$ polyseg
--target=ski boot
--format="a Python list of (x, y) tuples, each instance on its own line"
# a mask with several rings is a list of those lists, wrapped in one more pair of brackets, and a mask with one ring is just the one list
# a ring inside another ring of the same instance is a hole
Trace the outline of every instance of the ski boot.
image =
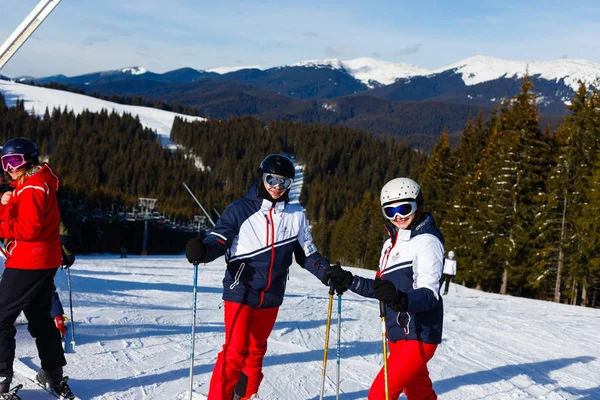
[(23, 385), (20, 384), (16, 386), (11, 389), (9, 388), (9, 384), (1, 383), (0, 386), (0, 399), (3, 400), (21, 400), (21, 399), (17, 394), (17, 392), (21, 389)]
[(67, 329), (66, 320), (67, 320), (64, 316), (60, 315), (62, 316), (57, 316), (54, 320), (56, 327), (59, 331), (61, 335), (61, 338), (65, 338), (67, 333)]
[(47, 390), (59, 396), (61, 400), (66, 400), (75, 399), (75, 396), (72, 392), (68, 384), (68, 376), (62, 377), (62, 368), (59, 368), (49, 371), (41, 369), (36, 376), (37, 381), (41, 384), (46, 387)]

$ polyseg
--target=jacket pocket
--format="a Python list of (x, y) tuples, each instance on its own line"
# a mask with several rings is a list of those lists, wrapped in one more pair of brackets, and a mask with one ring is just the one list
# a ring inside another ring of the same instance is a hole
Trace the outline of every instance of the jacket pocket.
[(410, 328), (411, 316), (409, 313), (405, 312), (399, 312), (397, 316), (396, 320), (399, 326), (403, 329), (404, 333), (405, 339), (407, 338), (410, 332)]

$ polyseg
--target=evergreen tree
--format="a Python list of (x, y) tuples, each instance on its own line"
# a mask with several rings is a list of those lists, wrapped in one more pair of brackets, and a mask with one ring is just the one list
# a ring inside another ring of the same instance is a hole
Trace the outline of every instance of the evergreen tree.
[[(577, 283), (581, 284), (587, 268), (586, 246), (581, 243), (590, 235), (589, 226), (590, 215), (582, 215), (582, 210), (589, 202), (589, 193), (594, 167), (598, 159), (598, 139), (600, 132), (600, 121), (596, 96), (590, 94), (582, 83), (570, 106), (571, 114), (566, 116), (555, 137), (557, 148), (557, 158), (547, 181), (548, 193), (545, 207), (541, 209), (538, 223), (540, 234), (538, 238), (539, 257), (535, 264), (537, 278), (531, 282), (540, 292), (537, 296), (552, 298), (557, 302), (561, 301), (564, 284), (563, 279), (565, 275), (569, 276), (569, 287), (572, 287), (573, 281), (578, 276)], [(570, 293), (571, 300), (577, 294)]]
[(444, 130), (437, 145), (435, 146), (424, 171), (420, 179), (420, 185), (427, 200), (428, 211), (432, 214), (438, 225), (441, 225), (450, 205), (451, 190), (454, 185), (457, 178), (456, 169), (456, 159), (450, 149), (448, 134), (447, 130)]
[(527, 75), (523, 81), (522, 90), (501, 113), (501, 131), (491, 137), (485, 160), (485, 187), (482, 198), (484, 219), (490, 232), (488, 256), (496, 260), (493, 269), (502, 266), (501, 282), (499, 292), (503, 294), (509, 293), (524, 294), (531, 272), (531, 267), (528, 262), (533, 255), (530, 244), (536, 236), (535, 217), (543, 201), (545, 174), (550, 154), (548, 140), (539, 128), (538, 115), (535, 105), (535, 95), (531, 92), (532, 84)]

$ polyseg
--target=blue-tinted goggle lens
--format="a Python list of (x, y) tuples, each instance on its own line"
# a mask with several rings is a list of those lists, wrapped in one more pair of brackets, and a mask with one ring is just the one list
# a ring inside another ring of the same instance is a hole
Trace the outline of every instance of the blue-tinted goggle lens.
[(409, 216), (415, 212), (417, 208), (416, 202), (408, 202), (397, 205), (393, 205), (385, 206), (383, 208), (384, 215), (388, 218), (392, 220), (398, 215), (404, 218)]
[(277, 187), (280, 189), (286, 190), (292, 185), (293, 181), (292, 179), (288, 178), (280, 177), (270, 174), (265, 173), (263, 176), (263, 180), (272, 188), (276, 188)]

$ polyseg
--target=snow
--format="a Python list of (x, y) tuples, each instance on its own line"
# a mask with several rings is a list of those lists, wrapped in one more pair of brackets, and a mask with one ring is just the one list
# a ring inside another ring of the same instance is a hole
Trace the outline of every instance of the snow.
[(171, 148), (175, 147), (170, 138), (170, 134), (174, 119), (176, 115), (189, 121), (205, 120), (205, 118), (195, 117), (148, 107), (124, 105), (79, 94), (58, 90), (27, 85), (10, 81), (0, 80), (0, 89), (8, 106), (14, 105), (16, 101), (21, 99), (25, 101), (25, 107), (30, 113), (34, 110), (37, 115), (42, 116), (47, 108), (51, 111), (55, 108), (64, 109), (65, 107), (77, 114), (87, 110), (94, 112), (98, 112), (104, 109), (115, 112), (121, 115), (125, 113), (138, 116), (142, 125), (155, 131), (159, 136), (163, 146)]
[(419, 76), (430, 76), (444, 72), (454, 70), (461, 75), (466, 85), (474, 85), (503, 77), (510, 78), (522, 78), (527, 71), (531, 76), (538, 75), (546, 80), (557, 81), (564, 78), (564, 83), (574, 90), (578, 90), (579, 80), (591, 85), (600, 86), (600, 64), (591, 61), (574, 59), (562, 59), (551, 61), (512, 61), (477, 55), (440, 68), (429, 69), (403, 63), (386, 62), (364, 57), (345, 61), (332, 59), (303, 61), (292, 66), (331, 68), (345, 71), (368, 86), (373, 87), (375, 82), (385, 85), (393, 83), (398, 79)]
[(141, 75), (146, 73), (149, 71), (144, 67), (128, 67), (130, 68), (125, 68), (120, 71), (123, 73), (129, 73), (132, 75)]
[(538, 75), (542, 78), (552, 81), (558, 81), (563, 78), (565, 84), (575, 90), (579, 87), (579, 79), (589, 85), (590, 84), (600, 85), (600, 64), (591, 61), (574, 59), (562, 59), (551, 61), (512, 61), (482, 56), (475, 56), (432, 72), (437, 73), (454, 69), (461, 74), (466, 85), (473, 85), (502, 77), (511, 78), (522, 78), (527, 71), (530, 76)]
[[(66, 374), (70, 375), (72, 390), (83, 399), (184, 399), (189, 385), (193, 268), (183, 256), (157, 256), (120, 258), (107, 256), (79, 256), (71, 271), (76, 341), (74, 349), (68, 344)], [(443, 342), (429, 365), (435, 391), (444, 400), (507, 399), (600, 399), (600, 348), (597, 333), (600, 329), (600, 310), (481, 292), (451, 283), (449, 295), (444, 296), (445, 317)], [(273, 400), (317, 399), (320, 392), (328, 290), (309, 273), (296, 265), (292, 265), (286, 296), (270, 339), (264, 366), (265, 377), (259, 393), (262, 399)], [(341, 361), (341, 399), (365, 399), (372, 381), (382, 364), (380, 327), (377, 302), (347, 292), (342, 300)], [(225, 263), (222, 258), (199, 267), (194, 388), (195, 393), (206, 395), (213, 365), (224, 339), (221, 303), (222, 283)], [(33, 369), (39, 366), (34, 343), (23, 326), (17, 334), (17, 356)], [(326, 400), (335, 397), (335, 367), (337, 332), (337, 316), (334, 310), (325, 395)], [(59, 271), (55, 279), (68, 316), (68, 292), (65, 272)], [(351, 268), (352, 273), (372, 277), (375, 272)]]
[(316, 67), (326, 67), (345, 71), (369, 87), (374, 87), (373, 81), (385, 85), (392, 84), (398, 79), (407, 77), (427, 74), (427, 69), (418, 67), (404, 63), (396, 63), (376, 60), (369, 58), (363, 57), (345, 61), (341, 61), (336, 59), (318, 60), (311, 60), (293, 64), (293, 66)]
[(260, 66), (256, 65), (251, 65), (253, 66), (236, 66), (222, 67), (218, 67), (206, 70), (208, 72), (214, 72), (220, 74), (224, 74), (237, 71), (239, 70), (248, 69), (261, 69)]

